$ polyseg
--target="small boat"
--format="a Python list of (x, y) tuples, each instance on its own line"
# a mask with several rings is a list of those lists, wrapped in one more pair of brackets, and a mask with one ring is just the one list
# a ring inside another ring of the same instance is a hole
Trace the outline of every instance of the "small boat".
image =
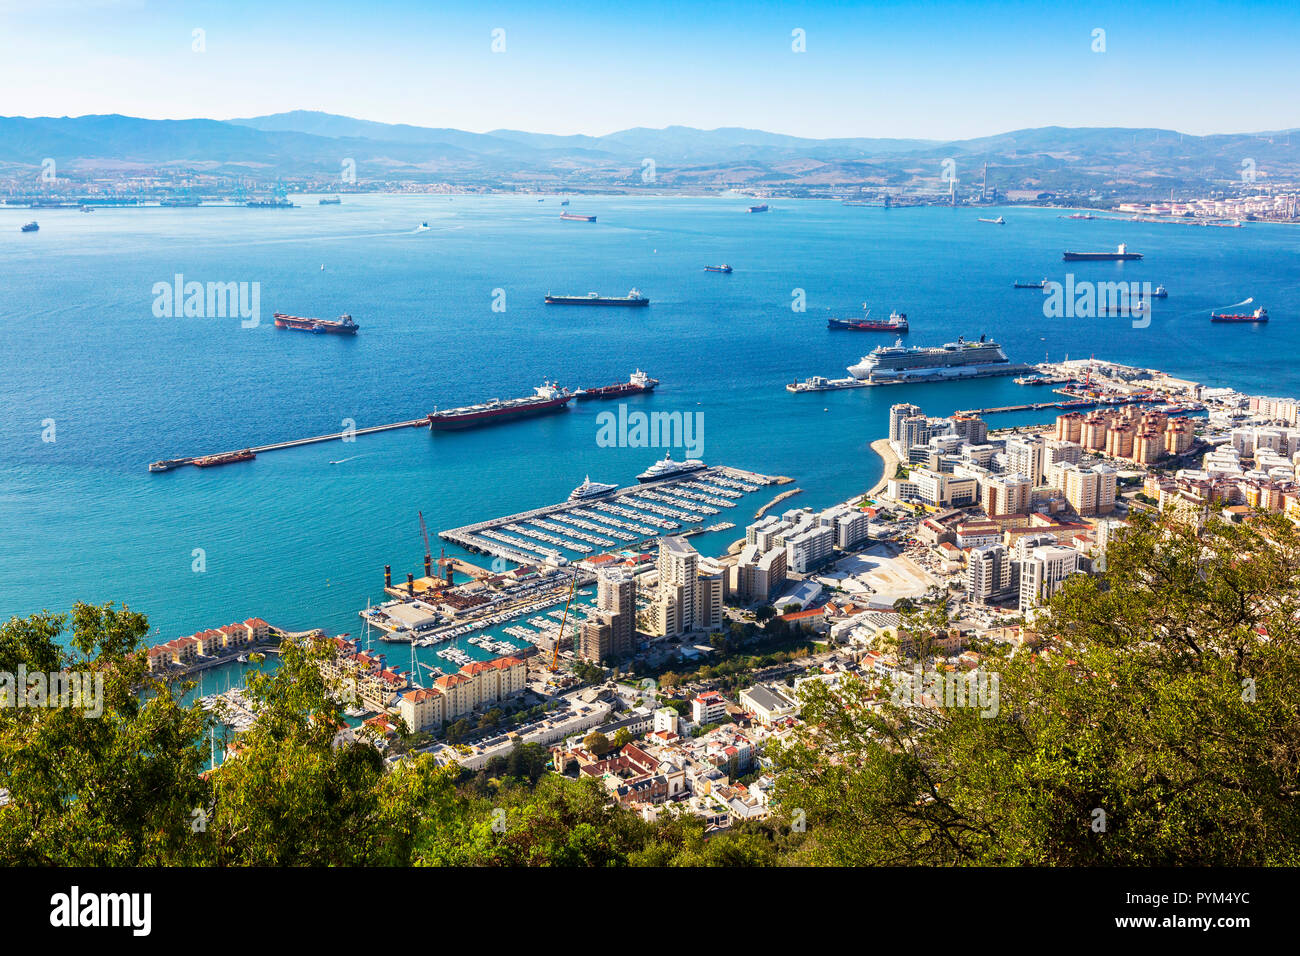
[(1152, 298), (1167, 298), (1168, 294), (1167, 291), (1163, 285), (1158, 285), (1152, 294)]
[(39, 230), (39, 224), (35, 221), (31, 221), (21, 226), (20, 231), (26, 233), (31, 232), (35, 232)]
[(237, 657), (238, 662), (243, 663), (248, 663), (248, 657), (246, 654), (242, 654)]

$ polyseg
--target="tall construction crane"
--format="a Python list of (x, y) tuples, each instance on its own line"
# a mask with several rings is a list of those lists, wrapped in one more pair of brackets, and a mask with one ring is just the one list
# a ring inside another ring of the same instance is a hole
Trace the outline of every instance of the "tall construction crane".
[(563, 637), (570, 605), (576, 587), (577, 575), (577, 571), (575, 567), (568, 598), (567, 598), (559, 632), (556, 638), (552, 659), (549, 670), (553, 673), (558, 670), (558, 659), (560, 647), (560, 643)]
[(425, 547), (424, 562), (424, 572), (426, 578), (432, 578), (432, 561), (430, 541), (425, 522), (422, 515), (422, 511), (418, 511), (419, 524), (421, 533)]

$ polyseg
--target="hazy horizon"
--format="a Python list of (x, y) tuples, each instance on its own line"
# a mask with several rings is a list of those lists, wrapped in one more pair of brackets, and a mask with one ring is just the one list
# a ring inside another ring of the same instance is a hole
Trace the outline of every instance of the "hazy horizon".
[[(695, 5), (673, 0), (639, 9), (630, 27), (619, 11), (584, 2), (528, 6), (454, 4), (438, 10), (407, 0), (367, 5), (291, 1), (269, 9), (250, 2), (161, 4), (150, 0), (56, 0), (35, 6), (0, 0), (0, 30), (9, 42), (0, 63), (0, 100), (12, 116), (119, 114), (151, 119), (244, 118), (304, 109), (384, 122), (481, 132), (500, 129), (596, 136), (633, 127), (749, 128), (808, 138), (967, 139), (1044, 126), (1158, 128), (1196, 135), (1270, 133), (1300, 127), (1300, 107), (1280, 116), (1280, 91), (1300, 89), (1300, 66), (1290, 40), (1300, 27), (1300, 7), (1283, 3), (1224, 3), (1193, 9), (1166, 0), (1137, 9), (1121, 2), (1058, 10), (1013, 0), (972, 5), (883, 2), (858, 10), (818, 1), (793, 9), (771, 2)], [(1227, 62), (1246, 68), (1229, 74), (1219, 67)]]

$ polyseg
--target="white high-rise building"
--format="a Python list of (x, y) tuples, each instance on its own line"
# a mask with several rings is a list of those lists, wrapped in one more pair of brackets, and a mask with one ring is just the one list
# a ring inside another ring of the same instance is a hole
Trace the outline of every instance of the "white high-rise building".
[(972, 601), (983, 603), (1014, 593), (1018, 568), (1003, 544), (994, 544), (973, 549), (970, 553), (967, 571), (967, 592)]
[(1055, 545), (1033, 547), (1019, 565), (1019, 607), (1022, 612), (1041, 606), (1059, 589), (1066, 578), (1078, 569), (1078, 552), (1073, 549)]
[(669, 536), (660, 539), (658, 559), (656, 564), (661, 592), (676, 587), (681, 588), (681, 605), (679, 611), (679, 626), (682, 631), (689, 631), (696, 628), (698, 567), (699, 555), (684, 536)]
[(1007, 473), (1017, 473), (1027, 477), (1035, 488), (1043, 483), (1045, 443), (1042, 438), (1035, 436), (1030, 437), (1009, 439), (1006, 444), (1007, 466)]

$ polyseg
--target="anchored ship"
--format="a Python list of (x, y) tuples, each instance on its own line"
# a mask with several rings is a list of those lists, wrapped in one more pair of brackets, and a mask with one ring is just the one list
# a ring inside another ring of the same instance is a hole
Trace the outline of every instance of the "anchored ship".
[(1014, 282), (1013, 287), (1017, 289), (1044, 289), (1047, 282), (1046, 278), (1045, 278), (1037, 282)]
[(637, 289), (633, 288), (626, 297), (604, 297), (595, 292), (590, 292), (586, 296), (546, 295), (544, 300), (546, 304), (573, 305), (641, 307), (649, 305), (650, 300)]
[(1127, 252), (1127, 244), (1120, 243), (1115, 252), (1109, 253), (1077, 253), (1067, 251), (1063, 253), (1063, 261), (1124, 261), (1139, 260), (1143, 258), (1143, 254)]
[(892, 346), (880, 346), (873, 350), (858, 363), (847, 369), (854, 379), (870, 385), (949, 380), (1024, 373), (1031, 370), (1032, 366), (1010, 362), (1000, 346), (981, 337), (978, 342), (966, 342), (964, 338), (936, 347), (904, 347), (900, 339)]
[(340, 334), (346, 334), (355, 335), (359, 327), (353, 320), (350, 314), (344, 314), (337, 320), (330, 320), (293, 316), (276, 312), (274, 318), (276, 327), (317, 333)]
[(748, 207), (748, 213), (759, 213), (768, 211), (769, 207), (767, 204), (762, 204), (758, 205)]
[(659, 381), (650, 377), (642, 370), (636, 369), (627, 382), (613, 384), (606, 386), (580, 390), (575, 393), (575, 398), (580, 401), (621, 397), (626, 395), (651, 392), (658, 386)]
[(256, 456), (255, 452), (245, 448), (244, 450), (194, 458), (192, 464), (197, 467), (203, 468), (232, 463), (253, 460)]
[(978, 221), (986, 223), (997, 224), (1001, 225), (1006, 223), (1003, 217), (999, 215), (998, 217), (993, 219), (987, 218), (979, 218)]
[(39, 224), (35, 221), (31, 221), (21, 226), (20, 231), (25, 233), (30, 232), (35, 232), (39, 230)]
[(706, 467), (702, 461), (695, 459), (688, 459), (680, 462), (671, 460), (671, 452), (666, 452), (665, 457), (637, 476), (638, 482), (645, 483), (658, 481), (679, 475), (698, 471)]
[(703, 270), (707, 272), (724, 273), (729, 274), (733, 272), (733, 268), (726, 264), (714, 266), (705, 266)]
[(888, 320), (869, 320), (869, 309), (861, 319), (842, 319), (834, 318), (828, 319), (828, 328), (861, 331), (882, 331), (900, 333), (907, 333), (909, 329), (908, 321), (905, 313), (892, 312)]
[(592, 222), (596, 222), (598, 218), (594, 215), (584, 215), (574, 214), (566, 212), (562, 212), (558, 217), (562, 220), (569, 221)]
[(330, 198), (321, 198), (319, 201), (319, 205), (341, 205), (341, 198), (337, 196)]
[(452, 430), (497, 423), (512, 419), (537, 415), (563, 410), (574, 397), (572, 393), (549, 382), (535, 388), (535, 395), (505, 400), (496, 399), (475, 405), (442, 410), (435, 409), (428, 417), (430, 430)]
[(1261, 307), (1248, 314), (1231, 314), (1211, 313), (1211, 321), (1219, 323), (1266, 323), (1270, 320), (1266, 309)]
[(571, 501), (583, 500), (600, 497), (610, 494), (619, 487), (615, 484), (606, 484), (592, 481), (588, 475), (582, 484), (575, 488), (567, 498)]
[(286, 199), (270, 199), (268, 200), (249, 200), (245, 205), (250, 208), (295, 208), (295, 204)]
[(150, 472), (163, 472), (192, 463), (195, 460), (191, 458), (179, 458), (181, 459), (162, 460), (156, 461), (147, 466)]

